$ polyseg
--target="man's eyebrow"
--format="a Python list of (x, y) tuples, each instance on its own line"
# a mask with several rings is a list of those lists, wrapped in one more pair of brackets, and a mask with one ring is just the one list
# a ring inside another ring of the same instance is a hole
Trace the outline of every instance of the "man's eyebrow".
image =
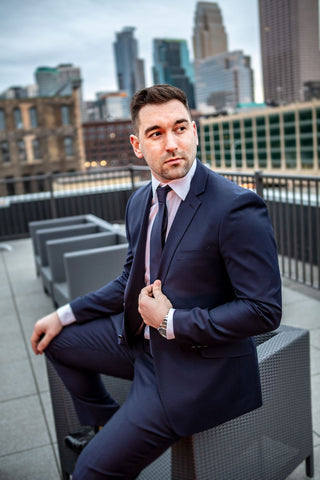
[(154, 125), (149, 127), (144, 131), (144, 135), (146, 135), (150, 132), (154, 130), (160, 129), (160, 126), (156, 125)]
[[(144, 135), (146, 135), (152, 131), (155, 130), (161, 129), (162, 128), (158, 125), (154, 125), (149, 127), (144, 131)], [(189, 120), (185, 118), (182, 118), (175, 121), (174, 126), (175, 126), (182, 123), (187, 123)]]

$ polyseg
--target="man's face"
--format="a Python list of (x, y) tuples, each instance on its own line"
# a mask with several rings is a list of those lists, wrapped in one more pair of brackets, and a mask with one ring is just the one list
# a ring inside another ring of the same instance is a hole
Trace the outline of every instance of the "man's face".
[(172, 180), (184, 177), (190, 169), (195, 158), (198, 141), (196, 126), (190, 118), (189, 112), (181, 102), (177, 100), (172, 100), (163, 104), (149, 104), (141, 108), (138, 118), (138, 134), (129, 136), (136, 156), (140, 158), (144, 157), (154, 176), (162, 183), (166, 183)]

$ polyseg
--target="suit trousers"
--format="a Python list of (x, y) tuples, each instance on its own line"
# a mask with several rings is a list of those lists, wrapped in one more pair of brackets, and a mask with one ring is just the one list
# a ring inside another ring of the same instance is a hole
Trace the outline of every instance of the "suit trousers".
[[(170, 425), (160, 399), (149, 341), (139, 336), (134, 346), (130, 347), (125, 344), (119, 344), (117, 334), (110, 318), (102, 318), (91, 322), (66, 326), (61, 332), (48, 346), (45, 353), (53, 364), (72, 397), (81, 425), (105, 425), (82, 452), (78, 459), (72, 476), (73, 480), (135, 479), (143, 469), (159, 456), (173, 443), (179, 438)], [(132, 380), (132, 384), (128, 397), (121, 407), (114, 401), (106, 390), (100, 377), (101, 373)]]

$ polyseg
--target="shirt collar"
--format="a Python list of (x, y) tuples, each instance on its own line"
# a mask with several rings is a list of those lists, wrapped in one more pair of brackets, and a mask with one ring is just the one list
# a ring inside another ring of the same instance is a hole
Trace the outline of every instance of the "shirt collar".
[[(181, 200), (185, 200), (190, 188), (190, 184), (193, 177), (196, 169), (197, 163), (196, 158), (187, 174), (183, 177), (172, 181), (167, 183), (172, 189), (180, 198)], [(152, 185), (153, 199), (156, 200), (156, 190), (161, 183), (160, 181), (155, 178), (152, 173)]]

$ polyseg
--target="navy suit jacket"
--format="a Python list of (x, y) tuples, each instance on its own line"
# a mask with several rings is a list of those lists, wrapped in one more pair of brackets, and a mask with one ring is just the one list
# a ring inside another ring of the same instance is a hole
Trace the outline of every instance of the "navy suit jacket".
[[(159, 272), (163, 292), (170, 300), (176, 310), (174, 314), (174, 340), (165, 340), (154, 327), (150, 329), (150, 340), (160, 395), (168, 417), (175, 431), (182, 436), (209, 428), (236, 417), (260, 406), (262, 402), (257, 356), (253, 336), (275, 329), (279, 325), (281, 317), (281, 284), (274, 236), (266, 205), (258, 195), (233, 183), (212, 171), (198, 161), (187, 198), (181, 203), (166, 241)], [(119, 341), (131, 344), (135, 341), (134, 333), (142, 322), (137, 309), (139, 292), (144, 285), (145, 241), (152, 195), (151, 183), (134, 192), (128, 202), (126, 216), (126, 228), (129, 245), (127, 258), (121, 276), (101, 289), (71, 302), (71, 307), (79, 323), (110, 314), (119, 335)], [(124, 315), (112, 315), (123, 311)]]

